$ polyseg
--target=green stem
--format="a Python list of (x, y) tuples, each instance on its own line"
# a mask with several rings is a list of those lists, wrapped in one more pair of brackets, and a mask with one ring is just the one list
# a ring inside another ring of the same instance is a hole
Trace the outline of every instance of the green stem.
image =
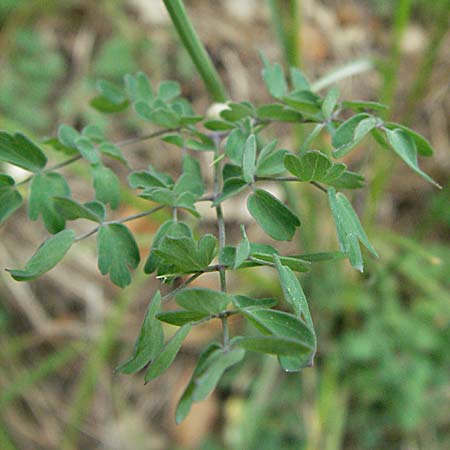
[[(136, 137), (131, 138), (121, 141), (114, 143), (115, 147), (122, 147), (147, 140), (157, 137), (161, 136), (170, 132), (175, 132), (180, 130), (180, 128), (167, 128), (151, 133)], [(83, 155), (78, 154), (55, 165), (49, 167), (43, 170), (42, 173), (49, 173), (55, 171), (73, 163), (81, 159)], [(24, 185), (32, 180), (34, 174), (15, 184), (17, 186)]]
[[(384, 77), (381, 95), (381, 102), (391, 106), (394, 100), (401, 54), (401, 43), (407, 26), (409, 22), (411, 10), (412, 0), (398, 0), (396, 7), (393, 28), (392, 44), (388, 61), (387, 66), (384, 71)], [(391, 114), (389, 112), (385, 114)]]
[(198, 36), (188, 16), (185, 8), (181, 0), (163, 0), (166, 8), (171, 18), (173, 24), (182, 42), (185, 47), (204, 82), (209, 93), (215, 102), (225, 102), (227, 99), (226, 91), (217, 71), (214, 66), (204, 46)]
[(300, 46), (300, 0), (287, 0), (283, 1), (277, 0), (266, 0), (270, 10), (272, 22), (274, 30), (283, 52), (286, 64), (291, 67), (300, 67), (301, 63)]
[(77, 237), (76, 237), (75, 241), (79, 241), (87, 238), (96, 233), (101, 227), (101, 226), (120, 223), (123, 223), (145, 217), (154, 213), (164, 208), (167, 205), (161, 205), (142, 212), (115, 220), (107, 221), (103, 222), (101, 225), (98, 225), (89, 231)]
[[(214, 156), (214, 161), (216, 161), (214, 165), (214, 196), (217, 196), (221, 191), (221, 159), (219, 158), (220, 154), (220, 137), (215, 138), (216, 150)], [(219, 245), (219, 254), (221, 253), (226, 244), (226, 236), (225, 223), (221, 203), (215, 207), (218, 225)], [(221, 317), (223, 332), (223, 344), (225, 348), (229, 345), (229, 330), (227, 316)], [(226, 277), (226, 272), (225, 267), (220, 265), (219, 268), (219, 272), (220, 284), (222, 292), (227, 292)]]

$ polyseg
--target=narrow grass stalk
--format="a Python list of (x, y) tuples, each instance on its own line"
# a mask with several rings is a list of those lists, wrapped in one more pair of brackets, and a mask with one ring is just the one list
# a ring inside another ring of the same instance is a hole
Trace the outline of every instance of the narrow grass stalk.
[(60, 448), (62, 450), (75, 450), (79, 448), (77, 444), (80, 432), (83, 422), (88, 416), (91, 403), (95, 394), (95, 389), (100, 379), (102, 369), (106, 364), (117, 340), (121, 327), (126, 315), (126, 311), (131, 301), (139, 291), (143, 283), (147, 280), (147, 276), (140, 272), (132, 285), (118, 296), (110, 316), (107, 320), (98, 341), (94, 345), (81, 375), (68, 416), (69, 420), (68, 426), (63, 436)]
[[(390, 54), (384, 72), (382, 91), (380, 94), (381, 102), (386, 104), (392, 106), (395, 97), (395, 93), (398, 79), (398, 75), (401, 53), (401, 45), (404, 33), (409, 23), (411, 12), (412, 0), (398, 0), (396, 3)], [(392, 108), (385, 114), (387, 115), (391, 114)]]
[(225, 102), (227, 99), (226, 91), (218, 73), (213, 64), (204, 46), (198, 36), (188, 16), (185, 8), (181, 0), (163, 0), (166, 8), (170, 16), (174, 26), (182, 42), (189, 54), (197, 70), (202, 78), (209, 93), (215, 102)]

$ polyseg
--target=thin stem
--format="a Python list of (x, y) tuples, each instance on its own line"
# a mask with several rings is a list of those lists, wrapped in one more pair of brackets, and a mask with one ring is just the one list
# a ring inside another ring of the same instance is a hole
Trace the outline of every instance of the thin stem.
[(116, 220), (106, 221), (99, 225), (93, 228), (87, 232), (75, 238), (75, 241), (79, 241), (87, 238), (94, 234), (99, 230), (101, 226), (120, 223), (123, 223), (137, 219), (147, 216), (164, 208), (167, 205), (160, 205), (146, 211), (118, 219)]
[[(268, 177), (260, 176), (255, 178), (255, 181), (266, 181), (287, 182), (304, 182), (301, 180), (296, 177)], [(314, 181), (310, 181), (309, 183), (322, 191), (322, 192), (327, 193), (328, 191), (326, 188), (319, 183)]]
[[(158, 137), (165, 134), (169, 132), (175, 132), (180, 130), (180, 128), (166, 128), (155, 132), (132, 138), (121, 141), (113, 144), (117, 147), (121, 147), (144, 141), (153, 138)], [(80, 153), (70, 158), (43, 170), (42, 173), (47, 173), (52, 172), (59, 169), (71, 164), (81, 159), (82, 157)], [(27, 183), (33, 178), (34, 174), (32, 174), (20, 182), (16, 183), (16, 187)]]
[(182, 42), (185, 47), (204, 82), (207, 89), (214, 101), (219, 102), (225, 102), (227, 98), (226, 91), (218, 73), (213, 64), (204, 46), (198, 36), (188, 16), (182, 1), (180, 0), (163, 0), (175, 28)]
[[(220, 188), (221, 178), (221, 160), (219, 159), (220, 155), (220, 137), (216, 137), (215, 140), (216, 150), (214, 154), (214, 160), (218, 162), (214, 166), (214, 196), (217, 196), (221, 190)], [(224, 218), (221, 203), (215, 207), (218, 224), (219, 246), (219, 252), (221, 253), (226, 244), (226, 234)], [(229, 342), (229, 330), (227, 317), (225, 316), (221, 318), (222, 322), (223, 336), (223, 345), (225, 349), (228, 346)], [(220, 265), (219, 270), (220, 284), (222, 292), (226, 292), (227, 288), (226, 281), (226, 273), (224, 265)]]
[(226, 310), (217, 314), (213, 314), (199, 320), (191, 323), (194, 326), (201, 324), (213, 319), (225, 319), (230, 316), (233, 315), (238, 314), (241, 312), (238, 310)]
[(204, 273), (205, 272), (197, 272), (194, 274), (185, 281), (178, 287), (168, 293), (161, 298), (161, 302), (164, 303), (171, 299), (176, 294), (187, 286), (194, 281)]

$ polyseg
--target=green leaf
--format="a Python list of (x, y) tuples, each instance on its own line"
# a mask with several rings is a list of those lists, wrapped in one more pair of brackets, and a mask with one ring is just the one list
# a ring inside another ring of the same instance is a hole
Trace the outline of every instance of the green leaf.
[(330, 118), (336, 106), (340, 93), (338, 88), (334, 87), (330, 90), (329, 90), (324, 99), (321, 106), (323, 115), (326, 119)]
[(63, 124), (58, 127), (57, 136), (60, 143), (66, 147), (76, 149), (77, 147), (76, 142), (80, 137), (80, 133), (72, 127), (68, 125)]
[(143, 368), (158, 355), (162, 348), (164, 343), (164, 336), (161, 322), (156, 318), (161, 308), (161, 296), (159, 290), (154, 296), (149, 305), (138, 337), (135, 343), (133, 355), (127, 360), (119, 365), (114, 371), (126, 374), (131, 374), (137, 372)]
[(76, 147), (83, 158), (92, 163), (100, 163), (100, 157), (95, 146), (91, 140), (84, 136), (77, 139), (75, 143)]
[(277, 240), (283, 241), (292, 239), (296, 228), (300, 226), (300, 221), (291, 211), (291, 210), (271, 194), (266, 191), (257, 188), (254, 193), (249, 196), (247, 206), (250, 213), (268, 235)]
[(158, 249), (161, 243), (166, 236), (176, 237), (180, 237), (184, 236), (192, 239), (192, 233), (188, 225), (182, 222), (174, 222), (173, 219), (165, 222), (160, 226), (153, 239), (151, 250), (148, 258), (145, 264), (144, 268), (144, 272), (148, 274), (153, 273), (162, 264), (161, 259), (157, 254), (156, 256), (155, 250)]
[(236, 295), (232, 297), (233, 304), (236, 308), (243, 309), (249, 309), (253, 310), (263, 308), (270, 308), (274, 306), (278, 303), (276, 299), (269, 298), (257, 299), (252, 298), (247, 296), (240, 295)]
[(256, 170), (256, 139), (254, 134), (251, 134), (246, 141), (244, 148), (243, 155), (242, 165), (243, 173), (243, 179), (248, 183), (253, 183)]
[(174, 187), (174, 193), (181, 194), (185, 192), (190, 192), (196, 196), (196, 197), (200, 197), (204, 193), (205, 189), (205, 184), (204, 184), (201, 172), (200, 164), (198, 160), (186, 154), (183, 158), (183, 173), (176, 183)]
[(257, 337), (236, 337), (232, 339), (232, 344), (240, 347), (246, 350), (251, 351), (271, 354), (293, 356), (303, 353), (307, 354), (312, 350), (302, 342), (295, 339), (271, 336), (259, 336)]
[(339, 244), (341, 251), (348, 255), (351, 265), (359, 271), (363, 272), (363, 262), (361, 254), (359, 250), (358, 238), (374, 257), (378, 257), (377, 253), (370, 243), (362, 227), (357, 215), (346, 197), (341, 193), (336, 194), (335, 188), (328, 188), (329, 204), (335, 221)]
[(243, 191), (249, 184), (241, 178), (229, 178), (223, 183), (222, 191), (218, 197), (214, 201), (211, 206), (215, 207), (227, 199)]
[(288, 105), (300, 112), (306, 114), (317, 114), (320, 110), (320, 103), (321, 99), (316, 95), (310, 91), (299, 90), (301, 91), (295, 91), (284, 97), (283, 96), (283, 101)]
[[(294, 257), (284, 256), (280, 256), (280, 259), (283, 265), (289, 267), (293, 270), (299, 272), (305, 272), (309, 271), (311, 266), (310, 262)], [(252, 263), (256, 263), (259, 265), (271, 265), (275, 264), (274, 254), (268, 254), (260, 252), (251, 252)], [(248, 267), (251, 265), (249, 263), (245, 263), (244, 267)]]
[(146, 102), (142, 101), (138, 101), (134, 104), (134, 108), (136, 112), (142, 119), (147, 120), (161, 126), (169, 128), (175, 128), (179, 126), (180, 121), (180, 117), (172, 110), (166, 107), (152, 108)]
[(181, 93), (181, 89), (179, 83), (178, 83), (174, 81), (163, 81), (159, 84), (158, 89), (158, 98), (162, 99), (164, 101), (172, 100), (174, 98), (180, 95)]
[(82, 135), (88, 138), (93, 142), (98, 144), (103, 142), (107, 139), (103, 131), (99, 126), (93, 125), (86, 125), (82, 130)]
[(106, 155), (122, 163), (126, 166), (128, 166), (128, 163), (124, 157), (120, 149), (115, 145), (111, 143), (107, 142), (102, 142), (98, 147), (98, 149), (101, 153)]
[(209, 314), (201, 313), (196, 311), (174, 310), (160, 313), (155, 316), (158, 320), (172, 325), (179, 326), (185, 325), (185, 324), (198, 321), (207, 317), (209, 317)]
[(392, 148), (403, 161), (415, 172), (427, 181), (439, 188), (442, 187), (428, 175), (419, 168), (417, 158), (417, 150), (415, 142), (410, 134), (400, 129), (391, 130), (387, 129), (385, 131), (388, 140)]
[[(357, 173), (345, 170), (337, 179), (333, 180), (329, 180), (325, 179), (324, 182), (333, 186), (336, 188), (345, 189), (355, 189), (360, 188), (365, 186), (365, 177)], [(336, 163), (333, 167), (338, 165)]]
[(304, 153), (302, 156), (298, 157), (292, 154), (286, 154), (284, 161), (286, 169), (297, 177), (302, 181), (321, 181), (327, 174), (332, 165), (332, 163), (326, 155), (318, 151), (311, 150)]
[(275, 261), (279, 277), (285, 300), (292, 308), (296, 317), (300, 317), (303, 316), (308, 326), (313, 330), (313, 323), (311, 318), (307, 301), (300, 282), (290, 268), (283, 265), (278, 255), (275, 255)]
[(282, 122), (292, 122), (294, 123), (299, 122), (303, 119), (303, 115), (296, 111), (282, 104), (266, 104), (268, 105), (263, 105), (257, 108), (257, 115), (260, 120), (276, 120)]
[(359, 143), (355, 140), (354, 135), (355, 131), (360, 122), (372, 116), (366, 113), (361, 113), (353, 116), (341, 124), (336, 130), (333, 135), (332, 140), (332, 144), (335, 149), (334, 156), (337, 157), (342, 157), (357, 145)]
[(102, 222), (102, 218), (96, 214), (89, 208), (81, 204), (69, 197), (63, 197), (55, 196), (53, 200), (55, 208), (66, 220), (74, 220), (82, 218), (96, 222), (100, 223)]
[(150, 81), (144, 72), (139, 72), (134, 76), (128, 74), (124, 76), (124, 80), (126, 89), (128, 95), (132, 101), (140, 100), (149, 101), (153, 100), (154, 95), (152, 87)]
[(97, 96), (89, 102), (90, 106), (96, 110), (102, 113), (108, 114), (120, 112), (126, 109), (129, 105), (129, 101), (127, 99), (121, 103), (117, 104), (111, 102), (103, 96)]
[(434, 151), (431, 145), (428, 140), (413, 130), (403, 125), (391, 122), (385, 123), (385, 127), (391, 130), (400, 129), (410, 136), (410, 138), (414, 140), (418, 153), (422, 156), (429, 157), (433, 155)]
[(300, 69), (293, 67), (291, 67), (290, 72), (291, 79), (294, 90), (311, 90), (311, 87), (309, 82), (304, 74)]
[(118, 178), (112, 170), (100, 164), (91, 164), (91, 170), (95, 192), (95, 199), (106, 204), (109, 203), (112, 209), (116, 209), (119, 205), (120, 199), (120, 183)]
[(6, 162), (32, 172), (37, 172), (44, 168), (47, 162), (47, 158), (40, 148), (37, 146), (24, 135), (20, 133), (11, 134), (6, 132), (0, 131), (0, 161)]
[(343, 175), (346, 170), (347, 166), (345, 164), (341, 163), (337, 163), (332, 165), (321, 179), (321, 181), (325, 183), (330, 184), (336, 181)]
[(295, 275), (290, 268), (283, 265), (281, 260), (278, 255), (275, 255), (275, 261), (279, 277), (285, 300), (292, 307), (295, 317), (305, 322), (305, 326), (309, 329), (309, 333), (306, 332), (304, 327), (299, 328), (299, 334), (301, 331), (303, 337), (311, 348), (309, 352), (299, 352), (296, 354), (288, 356), (280, 356), (279, 359), (280, 364), (284, 370), (289, 372), (294, 371), (299, 371), (308, 366), (312, 365), (316, 350), (317, 344), (312, 318), (309, 309), (308, 303), (299, 280)]
[(163, 260), (166, 264), (174, 266), (178, 273), (190, 273), (203, 270), (207, 267), (214, 257), (216, 244), (216, 239), (212, 234), (208, 234), (201, 237), (197, 243), (190, 237), (179, 237), (165, 236), (162, 240), (158, 247), (154, 249), (154, 253)]
[(342, 259), (346, 257), (346, 256), (343, 252), (337, 251), (335, 252), (323, 252), (308, 254), (304, 254), (298, 255), (298, 258), (308, 261), (313, 262), (330, 261)]
[(203, 123), (206, 129), (213, 131), (226, 131), (231, 130), (235, 128), (235, 124), (231, 123), (221, 120), (209, 120)]
[(96, 201), (91, 201), (90, 202), (86, 202), (83, 206), (90, 210), (93, 214), (94, 214), (103, 222), (105, 219), (106, 215), (106, 211), (105, 206), (102, 202)]
[(286, 95), (287, 90), (287, 86), (283, 70), (280, 64), (276, 63), (271, 66), (267, 59), (264, 55), (261, 55), (263, 61), (264, 67), (262, 74), (264, 81), (269, 92), (273, 97), (277, 98), (281, 98)]
[(189, 323), (180, 327), (171, 339), (170, 339), (152, 362), (144, 376), (145, 383), (146, 383), (160, 376), (167, 370), (174, 360), (180, 349), (183, 342), (192, 327)]
[(13, 178), (9, 176), (4, 174), (0, 174), (0, 225), (4, 223), (9, 216), (22, 205), (23, 201), (21, 194), (16, 190), (15, 186), (15, 182)]
[(221, 349), (211, 354), (207, 360), (205, 361), (202, 373), (195, 378), (195, 388), (193, 394), (193, 401), (200, 401), (205, 399), (214, 389), (227, 369), (240, 362), (245, 355), (245, 350), (237, 348), (230, 349)]
[(96, 84), (96, 88), (104, 98), (114, 105), (119, 105), (125, 101), (126, 99), (121, 89), (117, 86), (107, 81), (103, 80), (99, 80)]
[(231, 296), (223, 292), (204, 288), (188, 288), (190, 289), (185, 289), (176, 294), (175, 298), (178, 305), (185, 309), (192, 311), (208, 314), (218, 314), (225, 310), (227, 306), (231, 301)]
[(72, 230), (63, 230), (46, 240), (37, 250), (29, 260), (23, 270), (17, 269), (6, 269), (16, 281), (27, 281), (32, 280), (51, 270), (65, 255), (72, 245), (75, 240), (75, 232)]
[(248, 136), (241, 129), (235, 128), (237, 129), (232, 130), (228, 136), (225, 144), (224, 151), (225, 155), (234, 163), (240, 165), (242, 164), (244, 147)]
[(250, 254), (250, 244), (249, 242), (246, 234), (244, 225), (241, 225), (240, 229), (241, 229), (242, 240), (241, 241), (238, 245), (236, 249), (235, 259), (234, 266), (235, 269), (241, 266), (241, 264), (245, 261), (246, 261)]
[(216, 352), (220, 350), (220, 345), (216, 343), (210, 343), (202, 352), (200, 356), (196, 367), (194, 371), (190, 381), (178, 403), (175, 416), (176, 416), (176, 423), (179, 424), (188, 414), (191, 408), (193, 401), (193, 396), (196, 386), (197, 379), (204, 371), (208, 366), (207, 362), (210, 357)]
[(375, 117), (371, 116), (359, 122), (355, 129), (354, 134), (354, 141), (359, 142), (378, 125), (379, 121), (380, 120)]
[(221, 111), (220, 115), (224, 120), (234, 122), (238, 121), (246, 117), (253, 116), (254, 112), (254, 109), (252, 105), (246, 102), (240, 103), (228, 103), (227, 105), (228, 109)]
[(274, 175), (280, 173), (284, 171), (284, 156), (289, 151), (285, 150), (274, 151), (277, 144), (277, 140), (273, 140), (262, 149), (258, 157), (257, 164), (256, 174), (259, 176), (269, 176)]
[(264, 334), (295, 339), (301, 342), (311, 351), (315, 348), (316, 340), (313, 332), (309, 326), (301, 319), (283, 311), (280, 311), (268, 309), (244, 309), (241, 312), (256, 328)]
[(111, 281), (118, 286), (123, 288), (131, 283), (131, 276), (130, 269), (134, 269), (138, 266), (140, 259), (138, 247), (132, 234), (124, 224), (114, 223), (113, 224), (103, 225), (99, 229), (97, 241), (98, 257), (98, 266), (102, 276), (109, 273)]
[(224, 246), (221, 250), (219, 254), (219, 264), (232, 268), (234, 267), (235, 261), (236, 248), (228, 245), (229, 246)]
[(344, 107), (359, 111), (367, 110), (382, 111), (388, 110), (390, 107), (387, 105), (380, 103), (372, 101), (343, 101), (342, 104)]
[(50, 233), (54, 234), (65, 228), (65, 219), (56, 211), (53, 198), (55, 196), (70, 196), (70, 189), (64, 177), (57, 173), (39, 174), (34, 175), (31, 181), (30, 186), (28, 209), (28, 215), (31, 220), (37, 220), (40, 214), (47, 229)]
[(156, 187), (162, 187), (171, 188), (174, 184), (173, 179), (167, 174), (156, 171), (150, 164), (147, 171), (141, 171), (133, 172), (129, 175), (128, 180), (131, 188), (135, 189), (140, 188), (144, 189)]

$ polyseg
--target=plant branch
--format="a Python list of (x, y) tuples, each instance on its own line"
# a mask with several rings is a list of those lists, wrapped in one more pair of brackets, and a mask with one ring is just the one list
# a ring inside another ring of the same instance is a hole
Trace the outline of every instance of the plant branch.
[(99, 230), (101, 226), (113, 224), (123, 223), (137, 219), (147, 216), (164, 208), (167, 205), (160, 205), (153, 208), (136, 214), (121, 218), (116, 220), (106, 221), (99, 225), (93, 228), (89, 231), (75, 238), (75, 241), (79, 241), (87, 238), (94, 234)]
[(204, 272), (196, 272), (185, 281), (178, 287), (174, 289), (165, 295), (161, 298), (161, 302), (164, 303), (171, 299), (172, 297), (191, 283), (196, 279), (201, 276)]
[[(268, 177), (260, 176), (255, 178), (256, 181), (269, 181), (290, 182), (304, 182), (296, 177)], [(322, 191), (322, 192), (327, 193), (328, 191), (324, 186), (319, 183), (315, 181), (310, 181), (309, 183)]]
[[(117, 147), (122, 147), (157, 137), (158, 137), (170, 132), (175, 132), (180, 130), (179, 126), (178, 128), (168, 128), (164, 129), (151, 133), (127, 139), (113, 144)], [(64, 167), (73, 163), (81, 159), (82, 158), (82, 154), (78, 154), (70, 158), (43, 170), (42, 173), (49, 173)], [(33, 178), (34, 174), (32, 174), (20, 182), (16, 183), (16, 187), (27, 183)]]

